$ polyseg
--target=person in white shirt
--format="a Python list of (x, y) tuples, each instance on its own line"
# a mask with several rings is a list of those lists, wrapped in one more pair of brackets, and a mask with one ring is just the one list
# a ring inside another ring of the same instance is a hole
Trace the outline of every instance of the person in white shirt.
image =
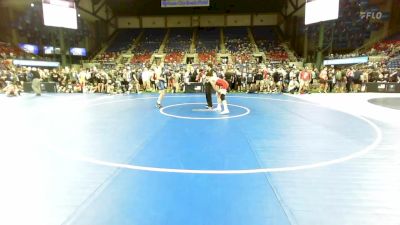
[(86, 84), (86, 80), (87, 74), (86, 70), (82, 69), (79, 73), (78, 75), (78, 79), (80, 87), (83, 93), (84, 92), (85, 94), (86, 90), (85, 86)]
[(152, 71), (155, 72), (151, 75), (154, 75), (151, 77), (155, 78), (159, 77), (162, 73), (163, 64), (162, 66), (160, 62), (157, 62), (156, 64), (152, 66)]
[(141, 76), (142, 76), (143, 85), (143, 89), (144, 91), (148, 91), (150, 90), (151, 92), (151, 84), (150, 80), (152, 75), (152, 73), (147, 66), (143, 71)]
[(181, 75), (180, 71), (177, 70), (173, 75), (173, 93), (179, 92), (180, 90)]

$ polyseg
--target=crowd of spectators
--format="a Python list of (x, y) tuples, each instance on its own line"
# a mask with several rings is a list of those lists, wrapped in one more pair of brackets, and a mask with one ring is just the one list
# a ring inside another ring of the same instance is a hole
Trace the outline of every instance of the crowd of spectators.
[(390, 38), (377, 43), (366, 53), (369, 55), (381, 55), (389, 57), (383, 62), (387, 65), (389, 69), (399, 68), (400, 66), (400, 35), (398, 34)]
[(152, 53), (148, 53), (144, 52), (145, 53), (136, 52), (136, 53), (131, 59), (131, 63), (148, 63), (151, 59)]
[[(37, 73), (44, 82), (55, 82), (59, 93), (93, 93), (122, 94), (148, 92), (152, 92), (157, 90), (154, 78), (156, 72), (164, 73), (167, 77), (168, 91), (173, 92), (184, 91), (185, 85), (191, 82), (204, 82), (206, 73), (205, 64), (190, 65), (176, 64), (150, 64), (129, 64), (121, 67), (95, 68), (73, 68), (45, 69), (26, 67), (16, 67), (10, 64), (1, 64), (0, 71), (0, 89), (4, 92), (18, 94), (22, 92), (23, 82), (30, 82)], [(350, 67), (328, 67), (319, 71), (315, 68), (297, 68), (286, 63), (272, 64), (257, 64), (216, 64), (213, 69), (219, 77), (227, 80), (230, 85), (230, 91), (256, 93), (260, 92), (271, 93), (308, 93), (317, 91), (322, 92), (358, 92), (364, 90), (366, 82), (400, 82), (400, 70), (388, 70), (385, 65), (375, 64), (367, 64)]]
[(0, 59), (34, 59), (32, 58), (47, 60), (47, 58), (38, 56), (24, 51), (20, 48), (9, 43), (1, 42), (0, 40)]
[(0, 42), (0, 57), (4, 59), (9, 58), (14, 58), (19, 57), (25, 54), (24, 53), (20, 48), (17, 48), (8, 43)]
[(111, 62), (115, 62), (115, 61), (120, 55), (120, 53), (118, 52), (104, 52), (106, 53), (98, 54), (93, 60), (93, 61), (103, 63)]
[(271, 41), (263, 39), (256, 41), (258, 47), (260, 51), (264, 52), (267, 58), (268, 59), (274, 61), (288, 61), (289, 57), (288, 58), (288, 54), (284, 48), (279, 42), (275, 41)]
[[(314, 68), (298, 68), (289, 64), (285, 50), (279, 43), (276, 38), (268, 39), (268, 33), (264, 37), (256, 33), (256, 42), (260, 51), (264, 51), (267, 56), (267, 63), (255, 61), (251, 56), (255, 49), (246, 37), (241, 38), (229, 37), (225, 40), (227, 49), (233, 56), (232, 64), (226, 60), (217, 63), (216, 56), (218, 49), (218, 41), (204, 38), (198, 41), (197, 50), (200, 63), (188, 65), (181, 64), (185, 53), (190, 47), (191, 40), (190, 35), (174, 34), (170, 37), (170, 43), (178, 44), (167, 44), (165, 51), (168, 53), (164, 63), (150, 61), (152, 55), (159, 47), (163, 37), (162, 32), (154, 30), (143, 37), (143, 41), (134, 50), (134, 55), (132, 59), (121, 66), (116, 63), (106, 67), (106, 63), (114, 62), (120, 56), (120, 52), (106, 52), (95, 59), (104, 65), (99, 68), (71, 68), (45, 69), (14, 66), (4, 59), (10, 59), (21, 54), (21, 50), (5, 43), (0, 43), (0, 56), (3, 60), (0, 66), (0, 88), (2, 92), (17, 94), (22, 93), (23, 82), (30, 82), (34, 76), (38, 76), (45, 82), (56, 82), (57, 91), (63, 93), (105, 93), (109, 94), (151, 92), (157, 90), (153, 76), (157, 72), (165, 73), (167, 78), (168, 90), (172, 92), (184, 91), (185, 84), (191, 82), (204, 82), (205, 74), (205, 65), (210, 62), (215, 65), (214, 70), (218, 76), (225, 79), (230, 83), (230, 91), (279, 93), (284, 92), (294, 93), (325, 92), (356, 92), (364, 90), (366, 82), (400, 82), (399, 64), (392, 66), (393, 61), (400, 61), (400, 40), (385, 40), (378, 43), (372, 48), (362, 53), (338, 54), (329, 55), (327, 59), (356, 57), (362, 55), (381, 55), (388, 56), (388, 60), (351, 66), (325, 68), (320, 71)], [(217, 30), (207, 30), (205, 34), (213, 33), (218, 38)]]
[(185, 52), (169, 52), (171, 53), (167, 53), (165, 57), (165, 63), (181, 63), (183, 61), (185, 54)]
[[(360, 52), (354, 52), (346, 54), (331, 54), (324, 58), (327, 59), (341, 59), (357, 57), (364, 56), (371, 56), (378, 57), (378, 61), (371, 61), (367, 64), (359, 65), (365, 70), (366, 66), (365, 65), (369, 68), (368, 71), (372, 69), (379, 69), (379, 73), (381, 74), (381, 81), (388, 81), (392, 80), (389, 75), (390, 71), (394, 71), (400, 67), (400, 35), (397, 34), (391, 37), (378, 42), (372, 47)], [(372, 80), (378, 80), (377, 78)]]
[(369, 55), (385, 55), (390, 57), (394, 57), (399, 55), (400, 53), (400, 40), (395, 40), (397, 41), (383, 41), (376, 44), (366, 53)]
[(344, 54), (334, 53), (336, 54), (331, 54), (325, 57), (325, 59), (342, 59), (358, 57), (363, 56), (367, 56), (367, 54), (354, 53), (350, 53)]
[(325, 67), (321, 72), (319, 78), (319, 85), (320, 83), (319, 91), (327, 93), (328, 92), (361, 92), (365, 91), (366, 86), (364, 85), (368, 82), (373, 82), (384, 83), (391, 82), (400, 83), (400, 70), (391, 70), (387, 69), (384, 65), (377, 63), (370, 63), (368, 64), (363, 64), (357, 65), (350, 67), (340, 67), (336, 68), (332, 67)]
[(218, 52), (211, 50), (209, 51), (207, 51), (198, 53), (198, 58), (200, 63), (202, 63), (211, 62), (215, 64), (217, 61), (217, 57), (216, 59), (217, 53)]

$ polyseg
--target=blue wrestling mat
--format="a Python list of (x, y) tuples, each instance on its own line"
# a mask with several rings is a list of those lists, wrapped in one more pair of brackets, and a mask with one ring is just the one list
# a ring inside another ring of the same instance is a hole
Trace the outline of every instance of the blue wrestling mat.
[[(383, 137), (376, 124), (365, 118), (282, 95), (228, 95), (230, 114), (224, 115), (206, 110), (204, 95), (176, 95), (166, 96), (161, 111), (154, 106), (158, 95), (105, 96), (101, 95), (45, 95), (39, 98), (28, 96), (18, 99), (1, 100), (3, 105), (13, 107), (19, 120), (16, 124), (24, 130), (22, 135), (29, 137), (28, 150), (39, 156), (49, 183), (47, 187), (48, 203), (54, 212), (51, 224), (103, 225), (230, 225), (345, 224), (341, 218), (347, 218), (340, 208), (351, 200), (335, 201), (335, 193), (347, 193), (337, 185), (350, 180), (338, 181), (343, 173), (358, 173), (344, 166), (375, 149)], [(362, 217), (348, 213), (347, 220), (362, 222)], [(2, 132), (3, 137), (12, 138), (10, 134)]]

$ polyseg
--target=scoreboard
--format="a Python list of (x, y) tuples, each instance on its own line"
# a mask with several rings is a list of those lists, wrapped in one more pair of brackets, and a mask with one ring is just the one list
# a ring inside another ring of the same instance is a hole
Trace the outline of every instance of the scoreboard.
[(60, 27), (72, 29), (77, 29), (77, 11), (76, 9), (75, 0), (42, 0), (44, 25), (47, 26)]
[(339, 0), (307, 0), (305, 8), (305, 25), (316, 23), (324, 21), (333, 20), (338, 19), (339, 13)]

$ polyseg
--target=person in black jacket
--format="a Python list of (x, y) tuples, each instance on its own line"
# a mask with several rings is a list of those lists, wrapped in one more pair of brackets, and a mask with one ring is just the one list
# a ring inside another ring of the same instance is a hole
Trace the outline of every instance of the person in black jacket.
[(212, 102), (212, 92), (213, 88), (209, 80), (210, 78), (214, 76), (213, 66), (210, 62), (207, 66), (206, 77), (204, 87), (205, 85), (205, 93), (206, 97), (207, 105), (206, 107), (210, 110), (212, 110), (213, 105)]

